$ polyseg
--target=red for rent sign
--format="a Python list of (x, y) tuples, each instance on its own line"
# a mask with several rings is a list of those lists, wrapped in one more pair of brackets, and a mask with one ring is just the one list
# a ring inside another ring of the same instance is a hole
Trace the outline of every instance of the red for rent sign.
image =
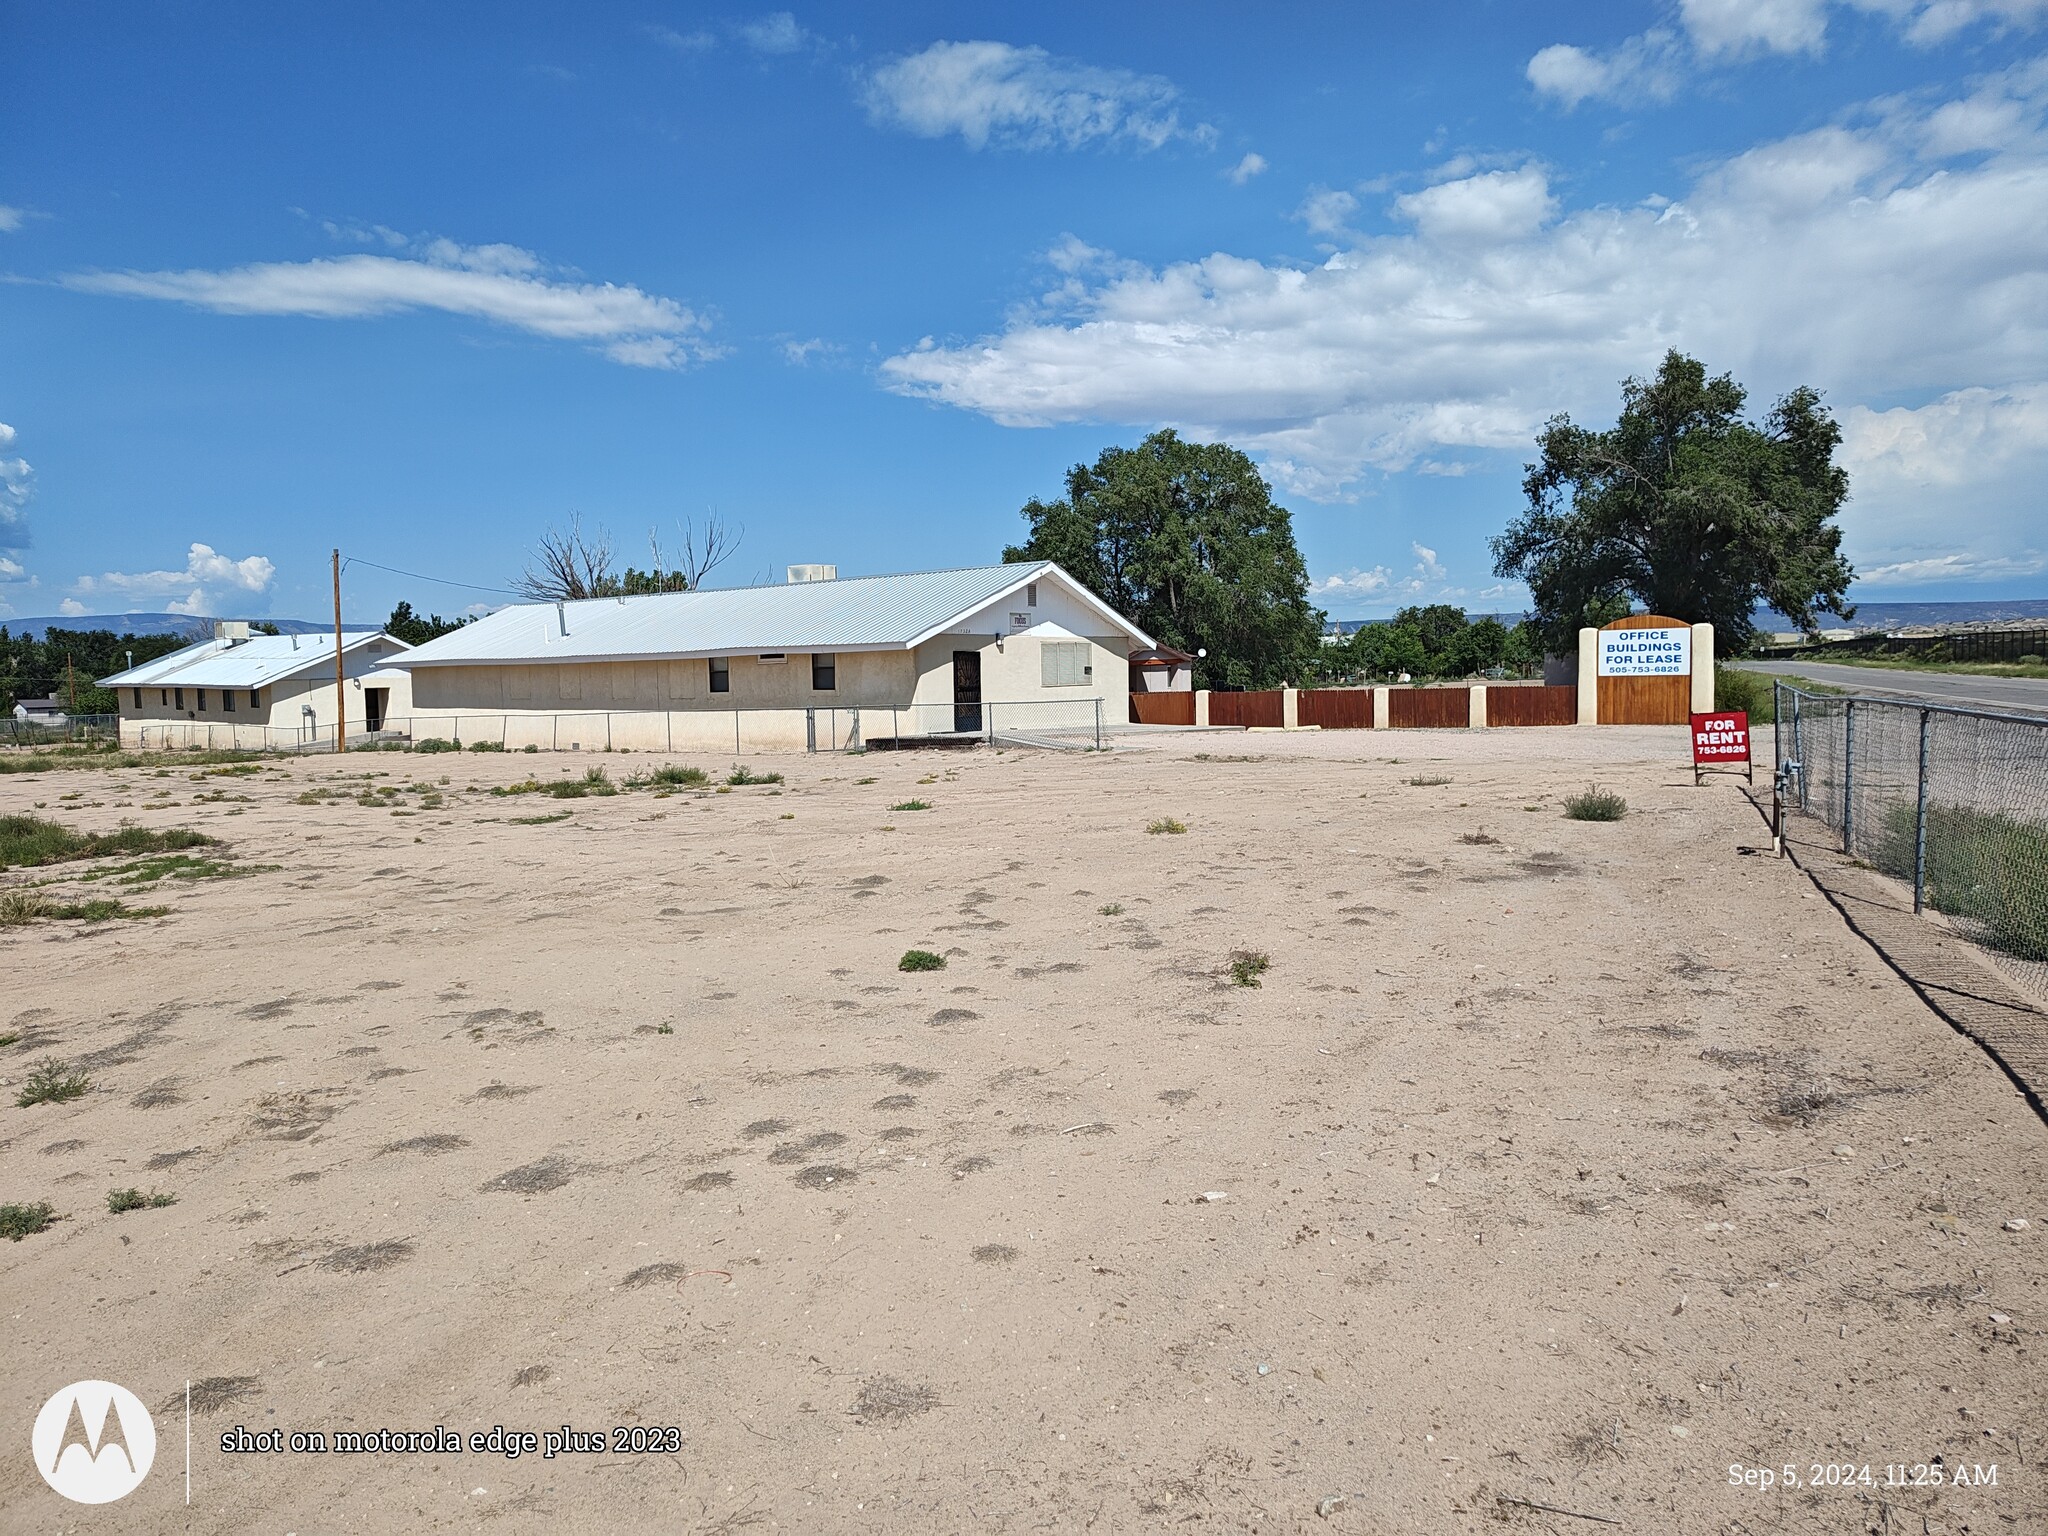
[(1733, 762), (1747, 765), (1751, 759), (1749, 730), (1746, 712), (1719, 712), (1715, 713), (1694, 713), (1690, 715), (1695, 766)]

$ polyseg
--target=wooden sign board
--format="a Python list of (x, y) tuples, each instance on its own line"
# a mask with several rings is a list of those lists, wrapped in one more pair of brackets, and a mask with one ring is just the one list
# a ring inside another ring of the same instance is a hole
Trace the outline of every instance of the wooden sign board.
[(1601, 724), (1685, 725), (1691, 716), (1692, 633), (1689, 624), (1664, 616), (1643, 614), (1618, 620), (1597, 631), (1598, 718)]

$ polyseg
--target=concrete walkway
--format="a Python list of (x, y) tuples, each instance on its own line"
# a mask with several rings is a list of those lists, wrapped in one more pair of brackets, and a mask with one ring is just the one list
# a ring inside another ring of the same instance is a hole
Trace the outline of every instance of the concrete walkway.
[(1802, 677), (1855, 692), (1907, 697), (1960, 707), (2048, 714), (2048, 679), (2020, 678), (1782, 660), (1747, 660), (1736, 663), (1742, 669), (1770, 675)]

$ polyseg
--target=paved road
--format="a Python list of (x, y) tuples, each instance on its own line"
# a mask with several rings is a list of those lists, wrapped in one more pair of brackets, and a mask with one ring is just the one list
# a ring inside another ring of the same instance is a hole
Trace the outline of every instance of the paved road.
[(1737, 663), (1744, 669), (1769, 674), (1804, 676), (1818, 682), (1858, 692), (1908, 696), (1956, 706), (2048, 714), (2048, 680), (1854, 666), (1786, 660), (1754, 660)]

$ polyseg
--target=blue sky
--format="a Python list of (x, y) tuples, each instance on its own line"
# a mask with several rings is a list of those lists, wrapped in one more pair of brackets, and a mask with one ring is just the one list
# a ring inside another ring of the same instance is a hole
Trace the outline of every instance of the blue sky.
[[(1292, 508), (1321, 604), (1343, 618), (1433, 599), (1512, 610), (1524, 594), (1494, 582), (1485, 540), (1515, 513), (1531, 435), (1553, 411), (1611, 420), (1619, 381), (1678, 345), (1749, 384), (1757, 407), (1796, 383), (1821, 387), (1844, 423), (1856, 497), (1843, 522), (1867, 600), (2048, 595), (2048, 56), (2048, 0), (1690, 0), (1664, 5), (813, 7), (788, 12), (641, 4), (296, 7), (161, 3), (9, 8), (10, 78), (0, 129), (0, 615), (151, 608), (317, 617), (327, 604), (327, 550), (458, 581), (503, 586), (539, 532), (578, 513), (637, 559), (648, 534), (713, 509), (746, 532), (722, 585), (821, 560), (850, 573), (991, 562), (1069, 465), (1162, 424), (1244, 445)], [(348, 617), (379, 618), (399, 596), (447, 612), (494, 598), (353, 567)]]

